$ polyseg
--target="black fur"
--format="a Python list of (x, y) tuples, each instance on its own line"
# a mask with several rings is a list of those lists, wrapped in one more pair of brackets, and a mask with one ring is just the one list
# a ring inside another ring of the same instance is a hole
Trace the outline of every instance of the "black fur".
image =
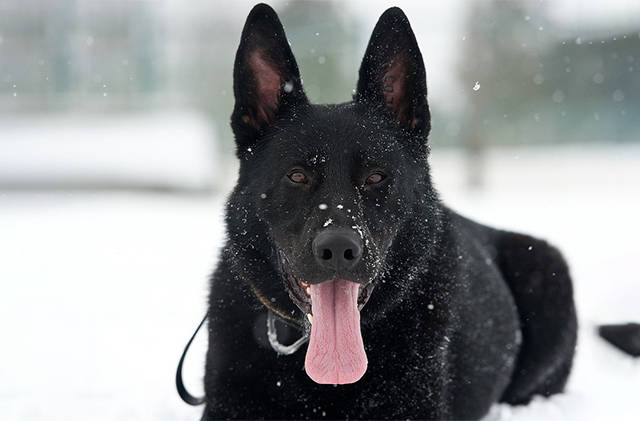
[[(300, 75), (276, 13), (265, 4), (254, 7), (245, 26), (234, 69), (236, 104), (232, 118), (240, 167), (239, 182), (228, 200), (226, 217), (228, 238), (211, 282), (208, 351), (205, 376), (206, 406), (202, 419), (238, 418), (313, 419), (478, 419), (496, 402), (527, 403), (534, 394), (548, 395), (562, 391), (570, 370), (576, 339), (576, 319), (568, 270), (560, 252), (543, 241), (528, 236), (491, 229), (461, 217), (441, 203), (430, 181), (427, 140), (430, 124), (424, 65), (408, 20), (399, 8), (387, 9), (376, 26), (362, 64), (357, 92), (352, 102), (336, 105), (310, 105), (302, 89)], [(279, 356), (267, 345), (265, 315), (269, 307), (280, 317), (280, 341), (291, 342), (309, 327), (303, 312), (308, 308), (290, 297), (291, 279), (315, 283), (338, 278), (357, 281), (372, 294), (361, 312), (362, 333), (369, 362), (365, 376), (354, 384), (336, 386), (315, 384), (304, 372), (304, 347), (291, 356)], [(356, 230), (363, 238), (363, 260), (355, 269), (338, 273), (320, 267), (313, 258), (310, 245), (317, 232), (337, 228)], [(293, 183), (288, 176), (293, 169), (307, 174), (307, 183)], [(373, 172), (384, 175), (382, 182), (367, 185), (366, 178)]]
[(640, 357), (640, 324), (636, 323), (628, 323), (624, 324), (604, 325), (599, 326), (598, 331), (599, 335), (620, 350), (633, 357)]

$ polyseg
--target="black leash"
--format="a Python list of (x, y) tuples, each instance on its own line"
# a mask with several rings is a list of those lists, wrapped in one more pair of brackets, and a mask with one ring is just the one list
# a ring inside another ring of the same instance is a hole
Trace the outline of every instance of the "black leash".
[(186, 403), (190, 405), (197, 406), (203, 404), (205, 401), (205, 396), (200, 397), (196, 397), (187, 391), (184, 385), (182, 375), (182, 369), (184, 360), (191, 344), (199, 331), (207, 319), (209, 314), (207, 310), (207, 312), (186, 345), (183, 352), (178, 365), (176, 375), (176, 385), (178, 393), (182, 400)]
[[(176, 375), (176, 387), (179, 395), (184, 402), (190, 405), (196, 406), (204, 404), (206, 396), (196, 397), (189, 393), (183, 383), (182, 372), (183, 363), (191, 344), (208, 317), (209, 312), (207, 312), (186, 345), (178, 364)], [(267, 323), (267, 335), (271, 346), (279, 355), (290, 355), (294, 353), (305, 343), (310, 339), (308, 333), (304, 333), (302, 337), (290, 345), (283, 345), (278, 340), (275, 325), (276, 316), (268, 306)]]
[(602, 325), (598, 327), (598, 332), (601, 337), (622, 351), (633, 357), (640, 357), (640, 323), (627, 323), (625, 324)]

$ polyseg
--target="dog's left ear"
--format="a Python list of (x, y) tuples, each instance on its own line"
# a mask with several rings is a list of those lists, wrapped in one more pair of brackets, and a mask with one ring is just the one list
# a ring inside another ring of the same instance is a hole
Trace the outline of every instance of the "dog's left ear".
[(426, 73), (422, 57), (408, 19), (401, 9), (393, 7), (383, 13), (374, 29), (360, 68), (357, 90), (354, 98), (356, 102), (366, 103), (373, 107), (386, 107), (398, 123), (407, 130), (427, 136), (430, 129), (430, 114), (427, 100)]
[(246, 136), (255, 137), (267, 126), (273, 123), (285, 108), (308, 102), (302, 87), (298, 67), (277, 14), (271, 7), (265, 4), (258, 4), (252, 9), (247, 18), (242, 34), (234, 65), (234, 92), (236, 101), (232, 117), (232, 127), (238, 138)]

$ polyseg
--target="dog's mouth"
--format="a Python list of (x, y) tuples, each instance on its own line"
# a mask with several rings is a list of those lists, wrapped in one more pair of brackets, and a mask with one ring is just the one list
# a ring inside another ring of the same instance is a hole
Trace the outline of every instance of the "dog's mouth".
[[(285, 272), (285, 283), (286, 289), (290, 297), (296, 306), (304, 313), (311, 324), (313, 318), (311, 294), (311, 284), (307, 283), (296, 278), (288, 272)], [(369, 299), (374, 288), (374, 283), (371, 281), (366, 284), (359, 284), (357, 302), (358, 312), (365, 306)]]
[(311, 284), (297, 279), (289, 273), (285, 277), (286, 288), (292, 300), (307, 316), (307, 327), (310, 331), (310, 338), (305, 361), (305, 369), (309, 377), (314, 381), (321, 384), (345, 384), (357, 382), (365, 373), (367, 366), (367, 358), (364, 348), (360, 327), (360, 312), (370, 297), (374, 287), (372, 281), (364, 285), (349, 280), (337, 279)]

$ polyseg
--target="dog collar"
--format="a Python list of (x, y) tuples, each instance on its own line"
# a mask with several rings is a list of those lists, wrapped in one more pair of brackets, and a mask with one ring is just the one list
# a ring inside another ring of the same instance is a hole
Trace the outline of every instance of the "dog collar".
[(305, 343), (309, 340), (309, 334), (304, 332), (303, 336), (290, 345), (284, 345), (280, 343), (277, 337), (277, 332), (275, 326), (275, 316), (273, 312), (269, 309), (267, 316), (267, 334), (269, 342), (271, 346), (278, 354), (283, 355), (290, 355), (294, 353)]

